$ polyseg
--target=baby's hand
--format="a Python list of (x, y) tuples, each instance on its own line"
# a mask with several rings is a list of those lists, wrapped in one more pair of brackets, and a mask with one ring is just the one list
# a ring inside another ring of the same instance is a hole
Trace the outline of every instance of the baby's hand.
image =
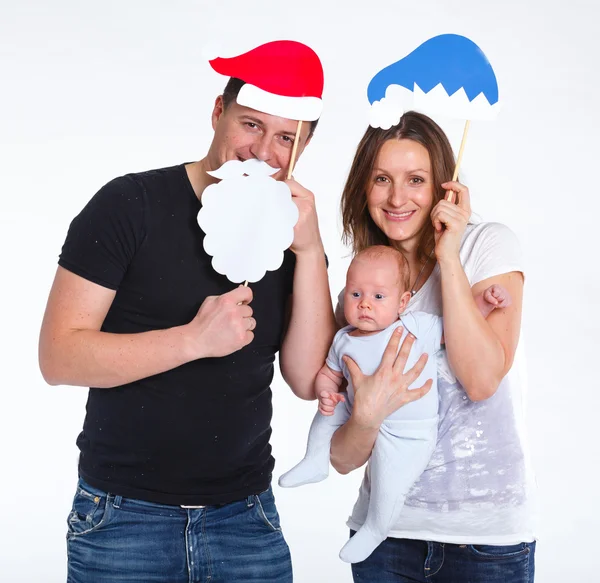
[(505, 308), (511, 305), (511, 299), (510, 295), (506, 289), (502, 285), (494, 284), (485, 290), (484, 295), (484, 300), (496, 308)]
[(319, 403), (319, 411), (322, 415), (329, 416), (333, 415), (334, 410), (336, 406), (339, 402), (344, 402), (345, 398), (343, 393), (338, 393), (324, 390), (320, 392), (318, 397)]

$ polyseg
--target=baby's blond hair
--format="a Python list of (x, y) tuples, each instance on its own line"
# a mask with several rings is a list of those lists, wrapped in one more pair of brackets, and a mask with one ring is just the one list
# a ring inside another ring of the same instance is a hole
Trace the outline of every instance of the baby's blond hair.
[(390, 246), (380, 245), (375, 245), (366, 248), (355, 255), (352, 261), (353, 263), (358, 260), (376, 260), (384, 258), (389, 258), (397, 262), (398, 270), (398, 283), (402, 286), (401, 293), (407, 291), (410, 286), (410, 272), (408, 262), (402, 253), (396, 249)]

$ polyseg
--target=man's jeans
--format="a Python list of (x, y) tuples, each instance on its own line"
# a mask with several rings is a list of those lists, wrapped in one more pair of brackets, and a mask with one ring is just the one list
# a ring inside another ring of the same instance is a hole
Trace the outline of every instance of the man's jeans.
[(194, 583), (198, 582), (223, 583), (253, 582), (268, 583), (291, 583), (292, 571), (289, 549), (281, 531), (272, 490), (225, 505), (192, 509), (146, 502), (122, 497), (100, 491), (80, 480), (68, 520), (67, 546), (68, 550), (68, 583)]
[(354, 581), (358, 583), (528, 583), (534, 582), (534, 565), (535, 543), (523, 543), (507, 546), (475, 545), (459, 545), (404, 539), (387, 538), (365, 561), (351, 565)]

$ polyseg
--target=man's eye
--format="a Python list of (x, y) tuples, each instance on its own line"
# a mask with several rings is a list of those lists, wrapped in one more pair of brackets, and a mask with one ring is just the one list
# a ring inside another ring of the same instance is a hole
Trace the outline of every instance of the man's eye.
[(251, 122), (246, 122), (246, 125), (252, 129), (254, 129), (258, 127), (255, 123)]

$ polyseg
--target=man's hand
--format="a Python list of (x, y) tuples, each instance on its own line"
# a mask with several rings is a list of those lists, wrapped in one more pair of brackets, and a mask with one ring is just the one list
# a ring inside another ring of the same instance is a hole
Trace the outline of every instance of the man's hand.
[(253, 300), (252, 290), (248, 287), (240, 286), (238, 288), (219, 296), (210, 296), (205, 299), (194, 319), (184, 327), (187, 344), (191, 352), (192, 359), (226, 356), (239, 350), (252, 342), (254, 336), (253, 331), (256, 326), (256, 321), (252, 316), (253, 310), (248, 304)]
[(315, 202), (315, 198), (313, 193), (302, 186), (293, 179), (285, 181), (292, 193), (292, 199), (299, 211), (299, 218), (297, 223), (294, 228), (294, 239), (290, 249), (296, 254), (316, 250), (322, 252), (322, 243), (319, 230)]

